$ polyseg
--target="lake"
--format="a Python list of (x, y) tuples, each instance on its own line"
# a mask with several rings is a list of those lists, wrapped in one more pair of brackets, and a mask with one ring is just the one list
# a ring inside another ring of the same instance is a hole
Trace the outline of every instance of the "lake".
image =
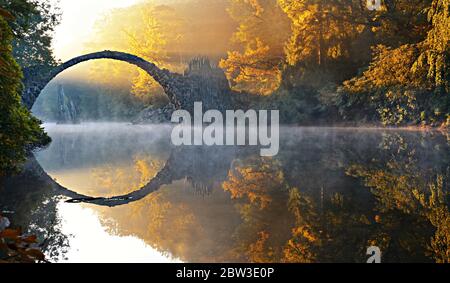
[(0, 212), (29, 233), (37, 234), (48, 259), (53, 262), (367, 262), (367, 249), (372, 246), (380, 247), (383, 262), (437, 262), (447, 257), (450, 235), (449, 197), (450, 155), (450, 135), (436, 131), (418, 131), (398, 129), (288, 127), (280, 128), (280, 152), (275, 157), (260, 157), (259, 147), (209, 146), (192, 146), (174, 147), (170, 142), (171, 125), (138, 126), (121, 123), (89, 123), (78, 125), (44, 124), (53, 141), (49, 147), (36, 152), (30, 158), (21, 174), (4, 180), (0, 188)]

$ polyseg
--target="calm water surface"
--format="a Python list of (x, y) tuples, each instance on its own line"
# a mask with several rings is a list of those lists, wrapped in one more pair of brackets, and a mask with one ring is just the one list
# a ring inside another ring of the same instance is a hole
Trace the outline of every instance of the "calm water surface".
[[(384, 262), (438, 262), (449, 257), (450, 227), (448, 179), (450, 175), (449, 136), (442, 133), (399, 130), (285, 127), (281, 131), (280, 153), (272, 158), (259, 157), (259, 148), (245, 147), (172, 147), (170, 140), (171, 127), (167, 126), (134, 126), (125, 124), (101, 123), (70, 126), (47, 124), (46, 129), (53, 140), (50, 146), (31, 157), (23, 173), (5, 180), (0, 188), (0, 210), (16, 224), (39, 236), (48, 257), (55, 262), (94, 262), (98, 261), (131, 262), (366, 262), (366, 249), (373, 245), (381, 248)], [(65, 203), (76, 194), (92, 197), (110, 197), (124, 195), (150, 186), (154, 189), (138, 199), (129, 199), (110, 203), (113, 207), (86, 202)]]

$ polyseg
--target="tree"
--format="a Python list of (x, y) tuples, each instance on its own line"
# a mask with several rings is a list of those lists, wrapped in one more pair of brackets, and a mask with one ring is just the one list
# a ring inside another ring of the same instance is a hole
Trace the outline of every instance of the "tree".
[(14, 16), (14, 20), (10, 21), (9, 24), (12, 29), (14, 35), (14, 39), (12, 43), (13, 49), (13, 54), (16, 60), (22, 68), (34, 66), (52, 66), (57, 63), (55, 59), (51, 47), (53, 29), (59, 24), (60, 17), (58, 8), (48, 1), (42, 0), (0, 0), (0, 6), (9, 11)]
[[(181, 26), (181, 18), (176, 14), (175, 10), (167, 6), (161, 6), (145, 5), (141, 11), (141, 17), (139, 23), (130, 27), (125, 30), (129, 41), (129, 45), (128, 49), (131, 53), (141, 57), (146, 60), (154, 63), (160, 67), (175, 69), (175, 65), (170, 63), (169, 53), (167, 51), (167, 46), (176, 44), (180, 40), (182, 36), (180, 28)], [(139, 68), (138, 74), (133, 80), (132, 93), (139, 98), (154, 97), (165, 98), (164, 92), (157, 82), (144, 71)]]
[(426, 10), (430, 7), (432, 0), (384, 0), (381, 10), (375, 13), (375, 17), (368, 21), (371, 21), (376, 38), (376, 44), (383, 44), (395, 48), (405, 44), (413, 44), (421, 41), (427, 34), (429, 28), (429, 24), (427, 20)]
[[(166, 5), (156, 5), (152, 3), (140, 3), (130, 7), (114, 10), (96, 23), (96, 33), (87, 46), (86, 52), (92, 52), (104, 49), (127, 52), (141, 57), (161, 67), (180, 72), (184, 70), (169, 50), (176, 46), (183, 37), (181, 28), (182, 18), (176, 10)], [(155, 104), (159, 106), (168, 102), (167, 96), (157, 82), (144, 71), (121, 62), (105, 61), (89, 65), (93, 81), (116, 86), (129, 88), (131, 93), (146, 104)], [(110, 75), (105, 76), (106, 72)]]
[(269, 95), (280, 86), (281, 78), (280, 61), (277, 59), (270, 59), (270, 47), (257, 38), (252, 42), (247, 45), (243, 54), (237, 51), (228, 52), (228, 59), (220, 61), (220, 67), (224, 69), (228, 78), (231, 80), (232, 85), (235, 90), (246, 91), (256, 94)]
[[(449, 95), (450, 87), (450, 63), (449, 34), (450, 20), (448, 11), (450, 6), (449, 1), (443, 0), (434, 0), (432, 4), (428, 9), (429, 31), (424, 39), (418, 43), (404, 44), (398, 47), (379, 45), (374, 50), (374, 59), (370, 66), (362, 75), (344, 83), (340, 91), (342, 99), (339, 104), (342, 113), (346, 116), (354, 117), (360, 113), (365, 112), (365, 119), (372, 120), (380, 120), (386, 125), (402, 125), (408, 123), (436, 125), (448, 125), (449, 121), (450, 103)], [(353, 110), (360, 108), (361, 112)]]
[(234, 34), (232, 40), (237, 45), (237, 50), (228, 52), (228, 57), (220, 62), (220, 67), (223, 68), (234, 89), (240, 91), (246, 91), (257, 94), (268, 95), (279, 87), (281, 82), (281, 72), (284, 60), (283, 44), (289, 35), (287, 18), (276, 2), (276, 0), (230, 0), (229, 14), (239, 25), (238, 29)]
[(299, 1), (287, 0), (279, 0), (278, 3), (289, 18), (291, 23), (291, 35), (285, 46), (286, 58), (289, 67), (286, 71), (294, 77), (292, 84), (322, 85), (327, 82), (338, 82), (354, 74), (356, 70), (367, 58), (361, 55), (361, 50), (356, 50), (359, 43), (358, 39), (365, 34), (365, 11), (354, 1), (344, 1), (334, 0), (330, 1), (316, 0), (303, 0)]
[(0, 176), (18, 168), (20, 163), (25, 160), (27, 149), (40, 144), (45, 144), (50, 141), (49, 137), (45, 135), (40, 126), (40, 121), (33, 117), (31, 114), (21, 103), (20, 95), (22, 74), (20, 68), (12, 56), (12, 45), (13, 35), (11, 29), (5, 19), (7, 16), (11, 21), (14, 17), (4, 10), (0, 10), (0, 75), (0, 91), (2, 95), (0, 97)]
[(428, 32), (427, 37), (419, 46), (421, 53), (412, 69), (412, 72), (421, 79), (422, 84), (430, 83), (429, 86), (437, 88), (438, 91), (444, 95), (450, 93), (450, 0), (434, 0), (428, 11), (428, 19), (431, 25), (431, 30)]

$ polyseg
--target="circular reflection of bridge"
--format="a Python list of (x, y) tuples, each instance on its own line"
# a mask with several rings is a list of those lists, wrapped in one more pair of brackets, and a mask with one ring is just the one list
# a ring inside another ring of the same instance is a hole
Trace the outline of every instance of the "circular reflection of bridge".
[[(184, 109), (192, 112), (195, 101), (202, 101), (205, 109), (215, 109), (222, 110), (231, 109), (232, 104), (231, 95), (231, 90), (225, 76), (221, 70), (212, 68), (207, 60), (203, 62), (208, 65), (196, 63), (189, 65), (189, 70), (183, 75), (171, 72), (166, 69), (162, 69), (140, 57), (127, 53), (107, 50), (83, 55), (72, 59), (60, 65), (50, 69), (39, 66), (29, 68), (24, 70), (24, 90), (22, 94), (22, 101), (27, 108), (31, 109), (39, 95), (52, 79), (65, 70), (83, 62), (100, 59), (110, 59), (125, 62), (136, 66), (142, 69), (159, 83), (176, 109)], [(146, 185), (140, 189), (129, 194), (110, 198), (92, 197), (79, 194), (59, 184), (47, 174), (37, 161), (33, 155), (30, 159), (33, 170), (37, 174), (57, 192), (71, 198), (70, 202), (84, 202), (111, 207), (126, 204), (140, 199), (157, 190), (162, 186), (191, 175), (195, 169), (189, 162), (189, 158), (182, 151), (174, 151), (163, 169)], [(227, 168), (232, 160), (227, 160), (233, 156), (228, 154), (229, 158), (220, 157), (220, 163), (226, 167), (219, 166), (221, 174), (227, 174)]]
[(113, 207), (123, 205), (140, 200), (150, 194), (159, 190), (162, 186), (171, 184), (176, 181), (186, 179), (190, 180), (195, 184), (210, 186), (212, 183), (225, 181), (232, 166), (234, 158), (249, 154), (252, 152), (236, 147), (223, 147), (219, 150), (215, 147), (204, 146), (202, 147), (184, 147), (174, 149), (162, 169), (144, 186), (137, 190), (125, 195), (110, 197), (94, 197), (81, 194), (64, 187), (47, 174), (36, 159), (33, 156), (28, 162), (28, 170), (39, 177), (40, 181), (46, 183), (55, 193), (69, 198), (68, 203), (88, 203), (103, 206)]

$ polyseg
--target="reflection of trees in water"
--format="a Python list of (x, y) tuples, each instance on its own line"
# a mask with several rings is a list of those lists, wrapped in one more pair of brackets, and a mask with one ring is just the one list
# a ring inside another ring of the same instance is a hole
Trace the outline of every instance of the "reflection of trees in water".
[[(171, 184), (137, 202), (132, 202), (126, 206), (105, 210), (105, 214), (116, 219), (122, 233), (138, 235), (156, 248), (188, 261), (296, 262), (365, 262), (367, 246), (376, 245), (383, 249), (383, 261), (448, 261), (448, 195), (447, 182), (448, 160), (443, 156), (449, 147), (433, 137), (402, 134), (386, 134), (380, 143), (380, 136), (363, 133), (363, 138), (358, 134), (321, 137), (311, 135), (294, 147), (288, 148), (276, 158), (260, 158), (249, 152), (236, 151), (231, 154), (212, 149), (187, 148), (173, 153), (164, 167), (172, 178)], [(105, 187), (114, 188), (111, 194), (124, 193), (141, 186), (157, 173), (150, 164), (162, 163), (141, 156), (135, 159), (135, 181), (131, 181), (128, 174), (114, 174), (107, 172), (103, 176), (114, 175), (116, 179), (107, 181)], [(204, 199), (186, 193), (186, 181), (191, 184), (202, 184), (212, 192)], [(117, 177), (124, 178), (122, 183)]]
[[(195, 217), (185, 204), (178, 204), (172, 201), (168, 200), (164, 192), (156, 192), (138, 202), (133, 202), (126, 206), (117, 208), (112, 210), (99, 208), (102, 214), (105, 218), (113, 218), (119, 229), (114, 229), (123, 235), (131, 233), (145, 240), (155, 248), (161, 251), (173, 254), (182, 254), (186, 248), (183, 243), (195, 241), (195, 235), (200, 232), (190, 228), (196, 226)], [(133, 164), (129, 167), (118, 168), (112, 165), (106, 165), (100, 168), (93, 169), (93, 176), (96, 184), (96, 188), (103, 194), (110, 195), (125, 194), (138, 189), (144, 186), (162, 169), (164, 160), (158, 160), (149, 155), (141, 154), (133, 157)], [(105, 225), (111, 224), (104, 220)]]
[(235, 167), (230, 170), (228, 178), (222, 185), (223, 189), (230, 193), (230, 197), (235, 200), (237, 211), (241, 218), (241, 223), (234, 230), (231, 234), (235, 244), (230, 248), (229, 255), (231, 260), (259, 262), (270, 262), (276, 260), (281, 252), (277, 240), (274, 236), (280, 236), (282, 241), (289, 233), (289, 216), (285, 207), (287, 192), (287, 186), (279, 163), (273, 159), (254, 157), (251, 157), (241, 160)]
[[(349, 167), (347, 173), (362, 180), (365, 186), (369, 188), (376, 199), (377, 224), (373, 232), (372, 240), (373, 244), (380, 246), (384, 252), (385, 257), (393, 261), (408, 257), (410, 261), (425, 261), (432, 259), (437, 262), (450, 262), (450, 222), (448, 181), (449, 177), (448, 156), (449, 149), (447, 145), (434, 147), (442, 159), (440, 163), (433, 164), (428, 160), (421, 159), (420, 153), (421, 145), (412, 146), (401, 135), (385, 135), (383, 142), (380, 146), (383, 150), (384, 156), (378, 160), (374, 160), (369, 164), (355, 164)], [(426, 140), (418, 140), (423, 143)]]
[(254, 158), (247, 160), (247, 164), (235, 169), (223, 186), (227, 190), (231, 192), (231, 196), (241, 198), (242, 202), (237, 206), (242, 219), (241, 223), (234, 232), (235, 245), (232, 255), (241, 261), (260, 262), (289, 262), (344, 261), (363, 261), (362, 256), (358, 257), (358, 249), (362, 250), (366, 246), (361, 236), (368, 221), (358, 209), (356, 204), (345, 201), (343, 196), (337, 193), (329, 197), (316, 197), (294, 187), (286, 181), (283, 171), (286, 170), (278, 160), (258, 160)]
[(139, 189), (146, 185), (162, 168), (164, 164), (164, 160), (160, 160), (149, 154), (136, 154), (131, 161), (123, 162), (122, 160), (119, 164), (111, 163), (107, 163), (90, 169), (93, 181), (96, 195), (109, 195), (126, 194)]
[[(234, 236), (236, 243), (235, 254), (241, 261), (264, 262), (278, 261), (289, 262), (364, 262), (366, 247), (376, 245), (382, 249), (384, 262), (425, 261), (448, 262), (450, 250), (450, 223), (448, 201), (448, 143), (437, 142), (442, 136), (423, 136), (416, 140), (407, 135), (387, 134), (374, 151), (363, 151), (362, 160), (358, 158), (358, 150), (351, 146), (352, 154), (347, 153), (346, 143), (336, 142), (333, 151), (325, 151), (333, 156), (343, 154), (347, 160), (340, 159), (348, 175), (363, 180), (364, 187), (354, 186), (360, 191), (355, 193), (342, 192), (337, 187), (317, 196), (318, 186), (328, 181), (310, 174), (321, 174), (326, 177), (331, 167), (322, 164), (314, 170), (306, 164), (302, 164), (301, 169), (291, 164), (289, 158), (281, 170), (286, 177), (297, 173), (296, 182), (287, 182), (282, 173), (277, 173), (277, 161), (270, 165), (266, 171), (262, 161), (248, 160), (248, 164), (239, 167), (232, 172), (223, 187), (230, 192), (232, 198), (240, 198), (245, 201), (238, 206), (242, 219), (241, 225), (236, 229)], [(280, 222), (291, 228), (291, 239), (284, 240), (285, 229), (277, 227)], [(312, 190), (308, 178), (314, 179), (316, 190)], [(289, 221), (289, 217), (280, 207), (290, 212), (294, 219)], [(364, 188), (370, 188), (371, 196), (366, 196)], [(320, 162), (320, 149), (315, 160)], [(281, 192), (282, 197), (277, 201), (277, 197)], [(306, 186), (301, 186), (304, 179)], [(298, 165), (298, 159), (293, 162)]]
[[(148, 244), (161, 251), (183, 259), (214, 260), (222, 251), (212, 252), (217, 246), (214, 241), (219, 237), (211, 236), (218, 229), (212, 224), (215, 220), (211, 219), (212, 205), (204, 209), (205, 205), (204, 201), (213, 199), (212, 192), (226, 177), (233, 155), (233, 150), (218, 150), (214, 148), (204, 147), (175, 150), (167, 161), (158, 159), (150, 155), (143, 154), (134, 158), (133, 165), (126, 168), (119, 168), (112, 166), (106, 166), (96, 169), (93, 173), (101, 195), (114, 195), (128, 193), (136, 190), (147, 184), (158, 172), (165, 171), (165, 176), (170, 179), (164, 180), (171, 186), (163, 186), (157, 191), (150, 194), (139, 201), (131, 202), (126, 205), (113, 208), (96, 207), (105, 218), (114, 219), (118, 229), (113, 229), (122, 235), (135, 235), (145, 240)], [(198, 198), (198, 188), (206, 188), (207, 194), (202, 194), (203, 198)], [(225, 207), (221, 203), (217, 202), (219, 209)], [(228, 200), (225, 196), (219, 200)], [(206, 231), (202, 228), (206, 226)]]
[(9, 217), (16, 226), (22, 227), (26, 234), (38, 235), (38, 242), (50, 261), (63, 257), (67, 250), (68, 246), (68, 240), (67, 235), (62, 234), (61, 229), (60, 219), (57, 214), (57, 205), (60, 200), (57, 193), (45, 177), (35, 159), (31, 158), (27, 163), (23, 172), (17, 176), (8, 178), (4, 180), (0, 187), (0, 211), (8, 211), (13, 212)]
[[(104, 195), (118, 195), (137, 190), (163, 172), (157, 189), (138, 201), (127, 201), (126, 205), (114, 207), (96, 207), (106, 219), (112, 219), (118, 234), (138, 236), (157, 249), (186, 261), (295, 262), (366, 262), (366, 247), (377, 244), (383, 251), (383, 261), (448, 261), (448, 174), (448, 143), (442, 135), (386, 132), (383, 138), (378, 132), (325, 132), (304, 134), (294, 143), (283, 146), (279, 156), (275, 158), (261, 158), (252, 150), (230, 148), (188, 147), (175, 149), (167, 161), (152, 154), (135, 155), (128, 167), (118, 167), (112, 164), (97, 167), (93, 172), (96, 179), (96, 193)], [(196, 187), (206, 188), (207, 193), (200, 197), (189, 192)]]
[(246, 166), (237, 166), (231, 170), (230, 170), (227, 181), (222, 184), (224, 190), (229, 192), (233, 199), (246, 197), (250, 203), (255, 204), (262, 209), (266, 208), (271, 202), (273, 198), (269, 195), (277, 191), (282, 192), (284, 183), (284, 175), (275, 161), (266, 159), (253, 158)]

